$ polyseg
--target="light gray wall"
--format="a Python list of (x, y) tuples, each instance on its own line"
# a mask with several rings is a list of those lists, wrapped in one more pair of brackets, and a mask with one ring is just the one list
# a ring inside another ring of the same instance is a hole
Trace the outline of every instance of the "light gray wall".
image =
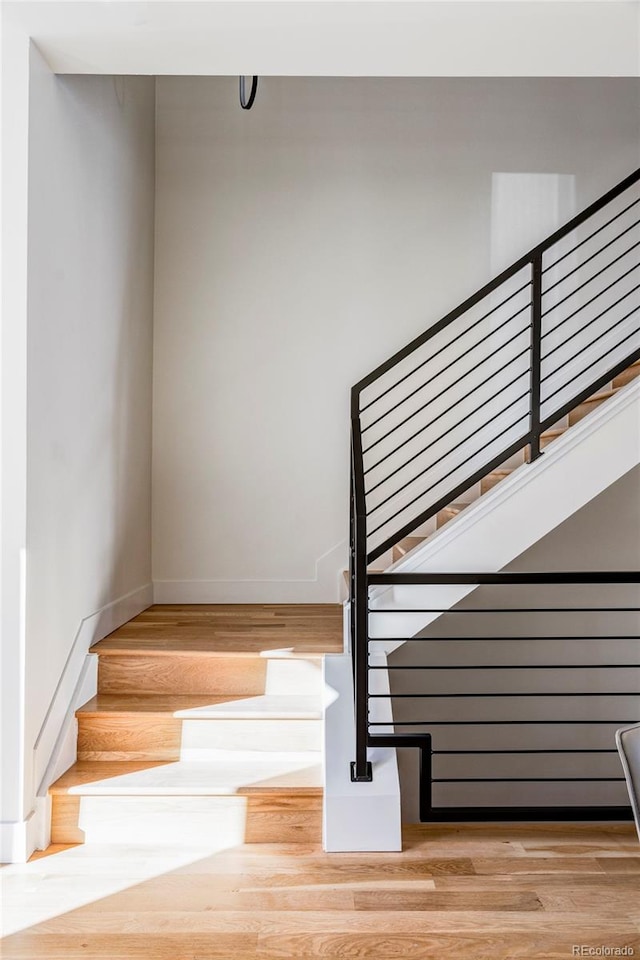
[[(620, 638), (640, 635), (640, 615), (637, 610), (627, 613), (463, 613), (440, 617), (421, 635), (443, 641), (406, 643), (389, 657), (390, 665), (519, 664), (513, 671), (487, 669), (473, 672), (457, 670), (390, 671), (393, 693), (497, 692), (532, 691), (592, 693), (617, 692), (633, 693), (624, 697), (564, 697), (463, 700), (398, 700), (393, 714), (396, 719), (470, 720), (469, 727), (433, 727), (433, 749), (504, 748), (615, 748), (613, 733), (620, 721), (640, 719), (640, 669), (526, 669), (533, 664), (640, 664), (640, 641)], [(636, 467), (505, 568), (510, 571), (538, 571), (640, 570), (640, 469)], [(445, 757), (434, 759), (434, 776), (622, 776), (617, 754), (605, 755), (553, 755), (513, 757)], [(626, 803), (625, 785), (616, 783), (584, 784), (434, 786), (435, 805), (493, 803), (501, 805), (528, 803)], [(578, 587), (481, 587), (468, 596), (454, 610), (541, 606), (640, 606), (637, 586), (590, 586)], [(417, 751), (401, 750), (400, 754), (403, 818), (410, 823), (418, 820)], [(600, 726), (514, 726), (507, 721), (529, 718), (610, 719)], [(559, 637), (612, 636), (608, 641), (555, 639), (501, 641), (494, 638), (546, 635)], [(504, 718), (504, 724), (486, 727), (473, 725), (473, 720)], [(474, 638), (468, 642), (450, 639), (462, 636)]]
[(31, 783), (34, 744), (82, 621), (108, 606), (150, 583), (151, 404), (154, 178), (154, 82), (153, 78), (54, 77), (34, 47), (32, 55), (30, 96), (28, 377), (28, 474), (25, 705), (25, 815), (38, 785)]
[(154, 381), (153, 566), (157, 597), (164, 600), (330, 601), (336, 599), (339, 569), (346, 563), (348, 459), (348, 393), (350, 385), (490, 278), (492, 175), (497, 172), (574, 174), (579, 210), (637, 166), (639, 158), (640, 88), (636, 80), (574, 79), (419, 79), (261, 78), (258, 97), (250, 113), (238, 108), (236, 78), (162, 78), (158, 79)]

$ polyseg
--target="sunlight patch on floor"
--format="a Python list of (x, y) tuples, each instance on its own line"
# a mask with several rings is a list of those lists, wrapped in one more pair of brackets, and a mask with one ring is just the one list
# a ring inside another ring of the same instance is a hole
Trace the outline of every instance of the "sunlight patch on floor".
[(89, 844), (76, 846), (47, 857), (40, 857), (25, 864), (6, 865), (0, 873), (3, 906), (0, 929), (0, 936), (5, 937), (118, 893), (136, 885), (244, 843), (244, 815), (237, 817), (234, 830), (227, 817), (216, 835), (209, 835), (196, 845), (185, 847), (178, 846)]

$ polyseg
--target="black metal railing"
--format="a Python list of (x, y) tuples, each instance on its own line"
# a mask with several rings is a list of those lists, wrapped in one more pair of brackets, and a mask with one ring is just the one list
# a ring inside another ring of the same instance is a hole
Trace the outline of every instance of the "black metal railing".
[[(403, 643), (401, 656), (382, 666), (367, 661), (367, 674), (385, 670), (393, 677), (388, 690), (367, 695), (367, 745), (421, 747), (420, 820), (563, 819), (631, 818), (614, 739), (616, 728), (636, 721), (640, 699), (640, 572), (599, 571), (573, 573), (370, 574), (369, 589), (382, 585), (427, 588), (456, 585), (464, 591), (481, 588), (470, 601), (448, 606), (368, 607), (369, 618), (409, 611), (437, 615), (459, 627), (452, 631), (439, 620), (416, 636), (392, 638)], [(581, 784), (580, 791), (601, 802), (534, 803), (557, 793), (556, 784)], [(482, 594), (483, 588), (521, 588), (518, 596), (496, 602), (495, 594)], [(583, 616), (579, 634), (563, 632), (563, 621), (567, 613)], [(504, 663), (496, 647), (509, 645), (511, 659)], [(375, 713), (379, 705), (392, 709), (393, 719)], [(505, 784), (512, 804), (495, 803), (505, 792)], [(522, 588), (537, 588), (534, 597), (522, 593)], [(476, 633), (470, 631), (468, 616), (473, 615)], [(368, 638), (368, 648), (376, 644), (375, 631)], [(531, 633), (532, 620), (538, 631)]]
[(404, 537), (417, 531), (479, 481), (523, 451), (530, 462), (541, 455), (541, 437), (572, 410), (640, 358), (640, 170), (636, 171), (354, 386), (351, 393), (350, 574), (350, 620), (356, 707), (356, 758), (351, 770), (354, 781), (371, 779), (367, 750), (371, 736), (368, 724), (368, 650), (369, 586), (378, 581), (368, 570), (370, 564), (383, 557)]

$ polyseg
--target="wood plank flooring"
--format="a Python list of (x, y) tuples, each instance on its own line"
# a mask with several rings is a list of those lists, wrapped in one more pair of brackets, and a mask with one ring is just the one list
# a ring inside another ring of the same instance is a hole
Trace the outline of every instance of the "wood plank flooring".
[(626, 956), (640, 955), (640, 847), (632, 824), (461, 824), (407, 826), (403, 853), (324, 854), (316, 844), (253, 844), (222, 850), (84, 846), (51, 849), (25, 865), (4, 869), (5, 921), (11, 930), (1, 947), (4, 960), (214, 960), (275, 960), (279, 958), (371, 958), (377, 960), (506, 960), (522, 958), (561, 960), (577, 955), (574, 948), (627, 948)]

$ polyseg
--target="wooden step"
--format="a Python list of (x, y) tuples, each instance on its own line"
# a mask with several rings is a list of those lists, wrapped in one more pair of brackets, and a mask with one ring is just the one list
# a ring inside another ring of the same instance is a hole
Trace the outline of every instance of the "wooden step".
[(513, 473), (513, 469), (502, 469), (500, 470), (496, 470), (489, 474), (481, 480), (481, 495), (487, 492)]
[(316, 692), (321, 679), (321, 657), (314, 655), (299, 655), (289, 651), (270, 651), (265, 654), (203, 654), (199, 652), (169, 655), (167, 651), (160, 655), (153, 653), (138, 653), (133, 648), (116, 654), (100, 651), (98, 665), (98, 689), (101, 694), (115, 694), (148, 695), (164, 693), (175, 695), (198, 695), (230, 697), (257, 696), (266, 693), (283, 693), (293, 688), (300, 692)]
[(465, 503), (454, 503), (438, 511), (436, 522), (437, 529), (441, 528), (450, 521), (459, 515), (460, 512), (469, 505)]
[[(342, 571), (342, 576), (348, 591), (349, 587), (349, 578), (350, 574), (348, 569)], [(385, 568), (381, 567), (376, 568), (368, 568), (368, 574), (375, 574), (382, 573), (386, 572)]]
[(615, 388), (619, 388), (627, 384), (639, 376), (640, 376), (640, 361), (637, 361), (613, 379), (612, 386)]
[(561, 436), (566, 432), (566, 428), (548, 429), (542, 433), (540, 439), (540, 447), (543, 449), (556, 439)]
[(321, 749), (321, 699), (308, 696), (261, 696), (253, 698), (211, 698), (175, 696), (98, 695), (77, 711), (78, 727), (78, 759), (86, 761), (207, 759), (223, 751), (241, 750), (270, 751), (304, 751)]
[(290, 755), (272, 755), (264, 759), (254, 754), (239, 754), (223, 763), (139, 763), (115, 762), (77, 763), (51, 787), (53, 843), (77, 843), (203, 845), (231, 839), (232, 843), (317, 842), (321, 839), (322, 773), (318, 754), (298, 754), (293, 761)]
[(212, 654), (203, 656), (201, 652), (192, 652), (185, 654), (158, 655), (156, 651), (142, 653), (134, 649), (127, 649), (117, 654), (107, 650), (97, 650), (94, 646), (93, 651), (99, 653), (98, 677), (98, 688), (101, 693), (115, 693), (148, 694), (156, 692), (166, 692), (176, 694), (198, 694), (240, 696), (258, 695), (264, 692), (267, 672), (267, 660), (257, 655), (247, 654), (219, 656)]
[(401, 559), (414, 549), (424, 542), (425, 537), (419, 536), (407, 536), (394, 546), (392, 552), (392, 557), (394, 563)]
[(264, 693), (272, 677), (283, 670), (280, 660), (304, 662), (295, 680), (297, 690), (303, 670), (309, 671), (309, 663), (315, 662), (319, 674), (320, 655), (325, 652), (343, 652), (342, 609), (339, 604), (295, 605), (241, 605), (153, 606), (91, 648), (99, 657), (99, 692), (104, 693), (148, 694), (152, 693), (254, 696)]
[(197, 653), (213, 656), (259, 654), (265, 651), (289, 648), (301, 655), (342, 651), (342, 608), (339, 603), (295, 605), (244, 604), (154, 605), (115, 631), (91, 649), (100, 654), (120, 654), (128, 652), (156, 654)]
[(573, 426), (596, 409), (601, 404), (615, 395), (616, 390), (602, 391), (585, 400), (571, 411), (568, 416), (569, 422), (569, 426)]

